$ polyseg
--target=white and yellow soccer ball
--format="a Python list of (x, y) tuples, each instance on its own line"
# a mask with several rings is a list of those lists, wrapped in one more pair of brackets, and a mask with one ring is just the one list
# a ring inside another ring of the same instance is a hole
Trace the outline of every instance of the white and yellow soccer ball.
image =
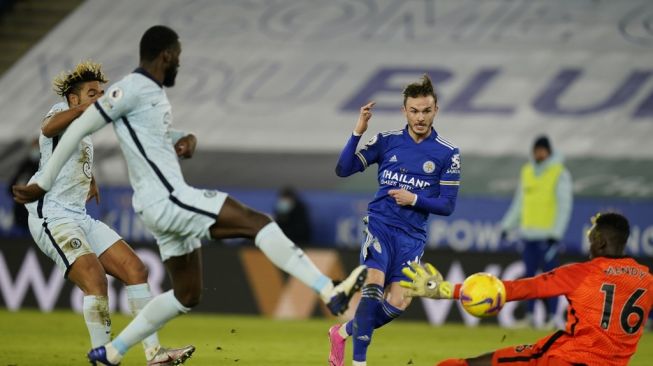
[(470, 314), (477, 317), (487, 317), (496, 315), (501, 309), (505, 303), (506, 297), (506, 292), (503, 282), (495, 276), (489, 273), (481, 273), (474, 274), (466, 278), (461, 287), (459, 299), (464, 309)]

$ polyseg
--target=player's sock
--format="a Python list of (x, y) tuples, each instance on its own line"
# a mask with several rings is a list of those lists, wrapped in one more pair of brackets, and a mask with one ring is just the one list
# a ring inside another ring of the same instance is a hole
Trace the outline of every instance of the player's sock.
[(91, 340), (92, 348), (98, 347), (108, 343), (111, 339), (111, 324), (108, 300), (107, 296), (96, 296), (91, 295), (83, 297), (83, 314), (89, 333)]
[(368, 284), (363, 287), (361, 299), (356, 312), (352, 329), (353, 331), (353, 360), (356, 362), (366, 362), (366, 358), (367, 350), (370, 344), (374, 328), (376, 315), (382, 305), (383, 297), (383, 290), (382, 286), (375, 284)]
[(468, 363), (463, 359), (446, 359), (448, 360), (441, 361), (441, 362), (436, 365), (438, 366), (468, 366)]
[[(388, 323), (403, 314), (403, 310), (397, 308), (393, 306), (384, 300), (381, 307), (378, 310), (375, 320), (374, 328), (376, 329)], [(344, 324), (340, 327), (338, 332), (341, 337), (346, 339), (348, 337), (353, 333), (353, 319)]]
[(381, 327), (390, 322), (398, 317), (403, 314), (403, 310), (395, 307), (385, 300), (380, 308), (378, 309), (375, 320), (375, 329)]
[(353, 325), (354, 321), (350, 320), (339, 328), (339, 335), (343, 338), (345, 339), (353, 334)]
[[(138, 314), (152, 298), (149, 286), (146, 282), (141, 284), (133, 285), (129, 285), (125, 287), (126, 289), (129, 308), (133, 316), (137, 316)], [(160, 345), (157, 333), (155, 332), (145, 338), (142, 342), (145, 353), (146, 359), (151, 359), (156, 353)]]
[(255, 237), (255, 244), (276, 266), (300, 280), (313, 289), (322, 295), (328, 293), (327, 290), (334, 288), (331, 279), (320, 272), (319, 270), (300, 248), (298, 247), (286, 236), (275, 222), (271, 222), (260, 230)]
[(111, 343), (121, 355), (124, 355), (127, 351), (131, 347), (159, 329), (168, 321), (182, 313), (187, 313), (191, 309), (182, 305), (174, 296), (173, 290), (168, 291), (153, 298), (115, 339)]

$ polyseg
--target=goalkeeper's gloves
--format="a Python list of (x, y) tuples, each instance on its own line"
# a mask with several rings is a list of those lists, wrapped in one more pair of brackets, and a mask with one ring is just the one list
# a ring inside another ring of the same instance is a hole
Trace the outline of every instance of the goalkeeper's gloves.
[(435, 267), (428, 263), (423, 266), (416, 262), (412, 262), (409, 267), (403, 267), (402, 272), (413, 281), (412, 282), (404, 281), (400, 281), (400, 286), (408, 289), (407, 296), (412, 297), (426, 297), (434, 299), (453, 299), (453, 287), (451, 283), (444, 280), (442, 276)]

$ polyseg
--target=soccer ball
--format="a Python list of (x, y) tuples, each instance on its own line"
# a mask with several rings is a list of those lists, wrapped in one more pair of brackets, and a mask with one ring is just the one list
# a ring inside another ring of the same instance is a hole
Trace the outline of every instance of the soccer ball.
[(487, 317), (496, 315), (501, 309), (505, 302), (506, 297), (504, 284), (495, 276), (489, 273), (476, 273), (466, 278), (460, 290), (460, 301), (464, 309), (470, 314), (477, 317)]

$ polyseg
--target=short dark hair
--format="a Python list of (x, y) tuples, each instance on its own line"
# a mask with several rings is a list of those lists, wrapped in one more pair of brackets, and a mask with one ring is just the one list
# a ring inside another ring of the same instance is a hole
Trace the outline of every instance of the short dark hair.
[(552, 149), (552, 148), (550, 140), (547, 135), (539, 135), (535, 140), (533, 145), (533, 149), (540, 148), (542, 148), (546, 149), (551, 155)]
[(415, 98), (422, 96), (433, 96), (434, 100), (436, 106), (438, 102), (438, 99), (436, 94), (431, 80), (427, 74), (424, 74), (419, 82), (412, 83), (407, 85), (403, 92), (404, 99), (403, 102), (405, 106), (408, 97)]
[(163, 51), (171, 48), (177, 43), (179, 38), (176, 32), (167, 26), (160, 25), (156, 25), (149, 28), (143, 35), (140, 41), (140, 57), (141, 61), (152, 61)]
[(595, 219), (595, 229), (608, 244), (621, 251), (624, 249), (630, 234), (630, 226), (628, 220), (623, 215), (612, 212), (602, 213)]

